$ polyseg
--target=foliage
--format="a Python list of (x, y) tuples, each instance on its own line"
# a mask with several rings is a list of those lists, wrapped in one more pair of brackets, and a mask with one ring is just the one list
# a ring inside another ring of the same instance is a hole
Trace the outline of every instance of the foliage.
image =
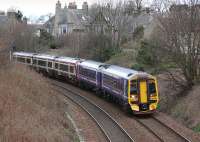
[(23, 15), (21, 11), (19, 9), (15, 14), (15, 16), (18, 21), (22, 21)]
[(45, 30), (41, 29), (40, 32), (40, 40), (45, 41), (49, 41), (53, 40), (53, 36)]
[(113, 45), (111, 37), (105, 35), (99, 34), (101, 35), (92, 35), (92, 37), (90, 37), (88, 42), (88, 46), (86, 50), (88, 49), (90, 50), (91, 48), (90, 54), (92, 55), (91, 58), (95, 60), (104, 62), (110, 59), (110, 57), (114, 55), (119, 52), (120, 52), (119, 48), (117, 48)]
[(134, 64), (131, 68), (138, 71), (144, 71), (144, 65), (136, 63), (137, 64)]
[(148, 40), (144, 40), (140, 42), (142, 43), (141, 44), (139, 49), (138, 52), (136, 59), (137, 62), (141, 64), (152, 66), (156, 66), (157, 65), (159, 61), (158, 56), (158, 54), (156, 54), (158, 47), (159, 49), (159, 44), (158, 46), (155, 42)]
[(56, 42), (53, 36), (45, 30), (41, 29), (40, 32), (40, 36), (38, 42), (38, 43), (44, 47), (47, 45), (50, 47), (48, 48), (55, 49), (57, 48), (57, 46)]
[(192, 129), (195, 131), (196, 132), (200, 132), (200, 123)]
[[(177, 65), (182, 71), (187, 81), (189, 87), (192, 87), (197, 80), (198, 82), (199, 78), (198, 67), (199, 67), (198, 63), (200, 51), (200, 34), (199, 25), (196, 23), (199, 23), (200, 15), (200, 11), (198, 5), (199, 1), (195, 1), (185, 1), (181, 3), (173, 3), (171, 0), (170, 2), (174, 4), (169, 8), (167, 8), (159, 13), (158, 14), (157, 18), (159, 23), (157, 28), (161, 31), (157, 34), (157, 38), (163, 45), (162, 47), (166, 52), (169, 56)], [(184, 7), (180, 7), (184, 5)]]
[(57, 47), (55, 43), (50, 43), (50, 49), (56, 49)]
[(136, 28), (135, 29), (133, 33), (133, 39), (139, 39), (143, 37), (144, 35), (144, 27), (143, 26), (139, 26)]
[[(110, 57), (114, 55), (116, 51), (114, 46), (112, 45), (112, 41), (110, 37), (106, 36), (101, 34), (101, 35), (94, 36), (91, 40), (90, 43), (92, 44), (89, 44), (93, 47), (92, 50), (92, 59), (99, 61), (105, 62), (106, 61), (110, 59)], [(91, 47), (88, 48), (91, 49)]]

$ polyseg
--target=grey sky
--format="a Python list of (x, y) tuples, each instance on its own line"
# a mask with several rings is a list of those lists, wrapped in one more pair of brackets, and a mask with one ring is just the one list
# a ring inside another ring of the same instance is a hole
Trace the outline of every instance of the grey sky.
[[(30, 16), (37, 16), (44, 15), (50, 13), (54, 13), (55, 9), (55, 2), (56, 4), (57, 0), (0, 0), (0, 10), (7, 11), (7, 9), (11, 8), (15, 8), (21, 10), (25, 16), (29, 17)], [(83, 1), (87, 1), (89, 4), (90, 5), (96, 2), (101, 2), (101, 1), (105, 2), (108, 0), (60, 0), (63, 6), (65, 5), (65, 3), (73, 2), (75, 1), (78, 5), (79, 9), (80, 8), (83, 2)], [(116, 2), (119, 0), (114, 0), (112, 1)], [(150, 0), (145, 0), (148, 1)]]

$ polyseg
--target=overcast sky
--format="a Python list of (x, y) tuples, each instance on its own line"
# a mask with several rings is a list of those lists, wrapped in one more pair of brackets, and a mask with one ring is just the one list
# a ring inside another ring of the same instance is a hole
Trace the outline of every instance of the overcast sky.
[[(58, 0), (0, 0), (0, 10), (6, 11), (10, 8), (13, 8), (21, 10), (25, 16), (29, 17), (32, 16), (37, 16), (44, 15), (49, 13), (53, 13), (54, 14), (55, 9), (55, 5), (57, 1)], [(80, 9), (82, 4), (85, 1), (87, 1), (89, 5), (90, 5), (96, 2), (97, 3), (102, 1), (105, 2), (108, 0), (60, 0), (63, 7), (65, 4), (66, 3), (73, 2), (75, 1)], [(116, 2), (120, 0), (112, 0)], [(150, 0), (146, 0), (144, 1), (148, 1)]]

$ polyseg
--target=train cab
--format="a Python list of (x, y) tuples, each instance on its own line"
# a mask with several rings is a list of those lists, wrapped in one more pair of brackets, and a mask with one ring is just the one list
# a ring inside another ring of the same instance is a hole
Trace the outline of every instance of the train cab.
[(156, 78), (151, 75), (147, 74), (147, 73), (134, 70), (117, 66), (113, 65), (111, 65), (102, 69), (102, 90), (109, 92), (110, 94), (119, 100), (120, 104), (122, 104), (123, 105), (125, 110), (127, 110), (131, 109), (131, 111), (135, 114), (141, 114), (152, 113), (156, 110), (158, 102), (158, 95), (157, 82)]
[(138, 73), (138, 74), (134, 76), (135, 77), (129, 79), (129, 82), (128, 98), (130, 106), (134, 113), (151, 113), (156, 110), (158, 103), (158, 95), (157, 82), (156, 78), (152, 76), (145, 73)]

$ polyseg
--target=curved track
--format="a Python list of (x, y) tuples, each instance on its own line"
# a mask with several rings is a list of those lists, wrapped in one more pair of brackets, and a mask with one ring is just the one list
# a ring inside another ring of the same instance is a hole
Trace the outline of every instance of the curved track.
[(147, 129), (157, 137), (159, 141), (164, 142), (192, 142), (189, 140), (185, 137), (177, 132), (173, 129), (169, 127), (164, 123), (162, 122), (158, 119), (153, 116), (152, 117), (144, 118), (135, 118), (137, 121)]
[(124, 129), (114, 120), (111, 116), (98, 106), (96, 105), (86, 98), (77, 93), (76, 93), (62, 85), (61, 83), (52, 80), (51, 83), (58, 88), (57, 91), (65, 96), (74, 102), (82, 108), (93, 118), (100, 128), (105, 135), (108, 141), (113, 142), (132, 142), (134, 141)]

